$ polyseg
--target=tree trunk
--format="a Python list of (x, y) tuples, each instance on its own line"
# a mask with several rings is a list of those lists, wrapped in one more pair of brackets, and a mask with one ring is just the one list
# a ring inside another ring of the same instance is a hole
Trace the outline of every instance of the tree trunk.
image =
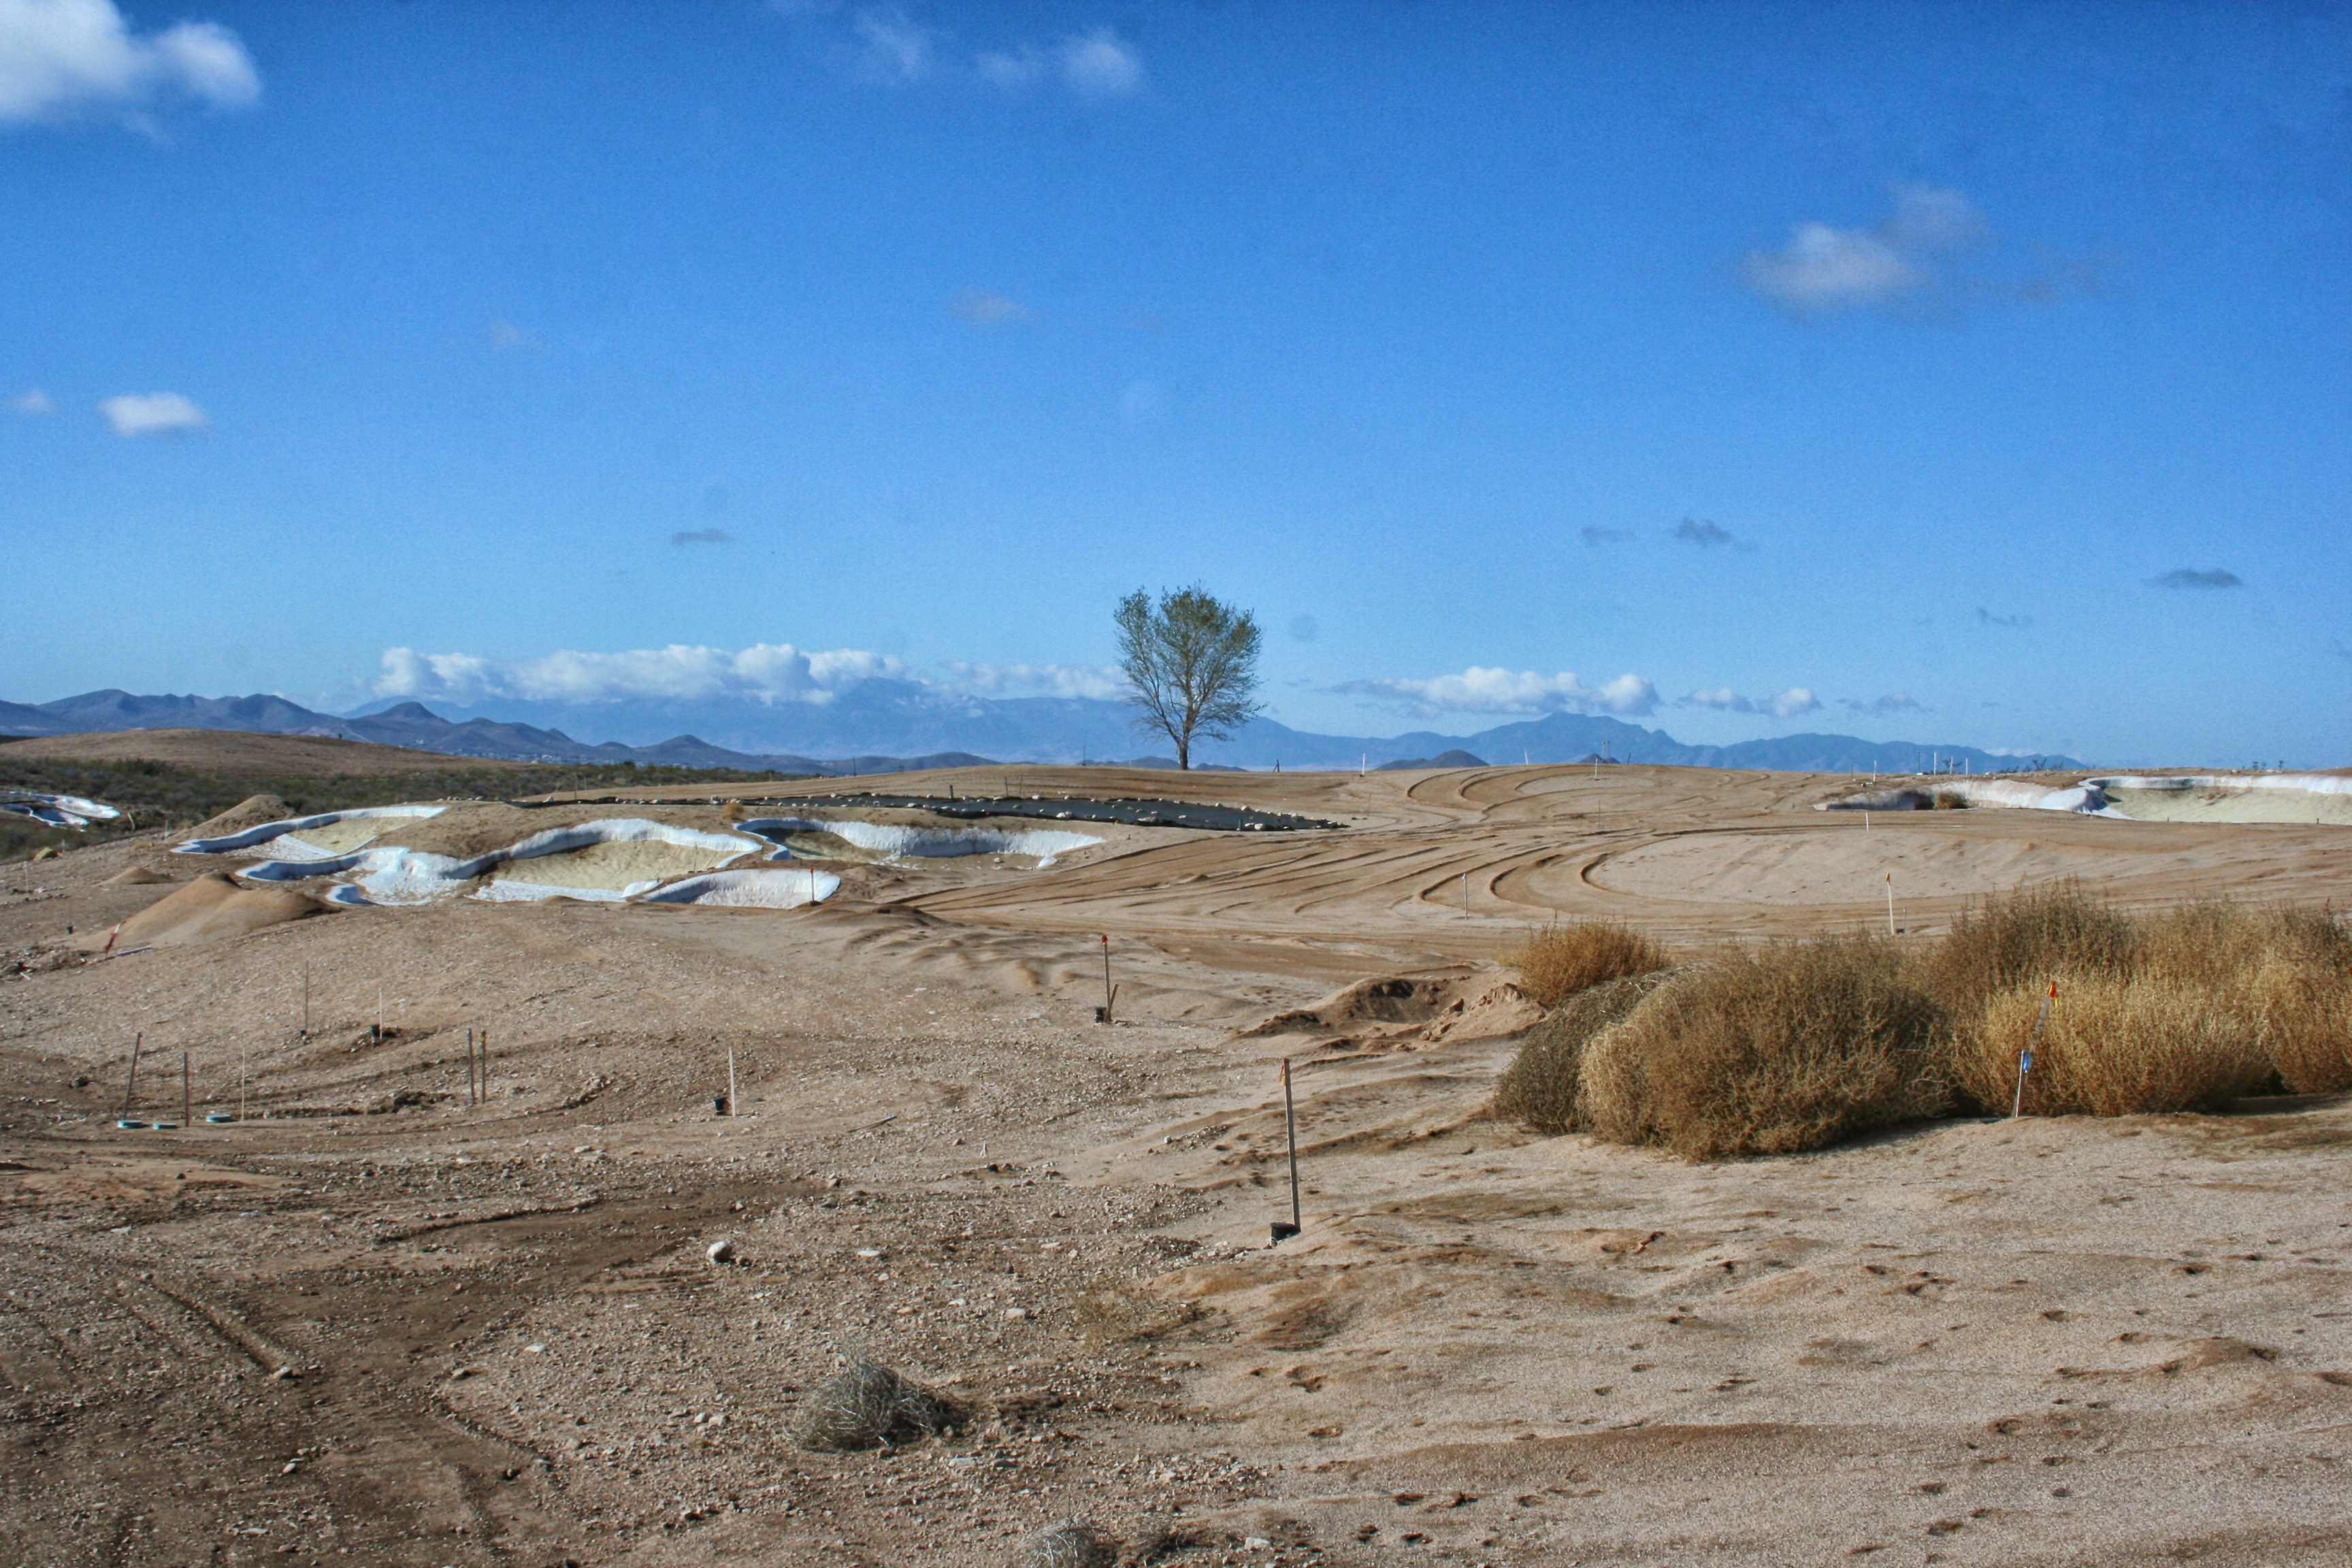
[(1189, 733), (1176, 736), (1178, 757), (1179, 771), (1189, 771)]

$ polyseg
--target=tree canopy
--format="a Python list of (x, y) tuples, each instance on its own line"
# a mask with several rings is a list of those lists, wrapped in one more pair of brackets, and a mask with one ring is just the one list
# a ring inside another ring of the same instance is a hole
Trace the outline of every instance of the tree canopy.
[(1262, 637), (1251, 613), (1222, 603), (1197, 585), (1171, 593), (1163, 590), (1156, 605), (1142, 588), (1120, 601), (1115, 618), (1118, 630), (1122, 668), (1129, 682), (1129, 700), (1143, 710), (1134, 722), (1140, 731), (1164, 733), (1175, 747), (1179, 768), (1188, 770), (1194, 737), (1223, 739), (1262, 710), (1253, 699), (1259, 683), (1256, 667)]

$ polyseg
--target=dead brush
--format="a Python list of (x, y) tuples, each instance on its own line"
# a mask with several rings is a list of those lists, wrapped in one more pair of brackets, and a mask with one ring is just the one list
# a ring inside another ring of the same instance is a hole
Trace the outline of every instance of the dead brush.
[(1962, 914), (1947, 935), (1929, 948), (1915, 967), (1917, 984), (1956, 1018), (1973, 1018), (1996, 995), (2030, 982), (2043, 982), (2057, 974), (2084, 975), (2122, 973), (2130, 966), (2140, 938), (2137, 923), (2069, 880), (1990, 899)]
[(1024, 1538), (1015, 1560), (1016, 1568), (1113, 1568), (1118, 1555), (1118, 1542), (1082, 1521), (1071, 1518), (1039, 1530)]
[(1941, 1011), (1906, 980), (1900, 951), (1885, 938), (1823, 937), (1732, 953), (1675, 976), (1585, 1047), (1580, 1071), (1578, 1110), (1592, 1132), (1616, 1142), (1662, 1145), (1692, 1159), (1794, 1152), (1824, 1145), (1875, 1127), (1941, 1114), (1951, 1100)]
[(1500, 1080), (1488, 1113), (1496, 1119), (1516, 1121), (1548, 1136), (1586, 1130), (1586, 1118), (1581, 1108), (1580, 1080), (1585, 1050), (1600, 1031), (1622, 1020), (1675, 971), (1653, 970), (1648, 973), (1620, 977), (1578, 991), (1556, 1006), (1528, 1034)]
[(1619, 921), (1580, 921), (1556, 924), (1531, 932), (1498, 954), (1499, 962), (1518, 972), (1520, 990), (1539, 1006), (1549, 1008), (1575, 993), (1609, 981), (1666, 968), (1671, 960), (1664, 949), (1643, 933)]
[(798, 1447), (814, 1452), (849, 1452), (881, 1447), (897, 1447), (958, 1429), (964, 1422), (961, 1409), (888, 1368), (860, 1356), (849, 1368), (819, 1384), (797, 1411), (791, 1434)]
[[(2156, 975), (2063, 980), (2033, 1056), (2022, 1105), (2028, 1114), (2105, 1116), (2219, 1110), (2264, 1086), (2273, 1069), (2249, 1011), (2201, 987), (2187, 985)], [(2007, 1110), (2014, 1088), (2020, 1050), (2029, 1039), (2046, 991), (2030, 984), (1994, 998), (1958, 1054), (1966, 1090), (1979, 1102)]]

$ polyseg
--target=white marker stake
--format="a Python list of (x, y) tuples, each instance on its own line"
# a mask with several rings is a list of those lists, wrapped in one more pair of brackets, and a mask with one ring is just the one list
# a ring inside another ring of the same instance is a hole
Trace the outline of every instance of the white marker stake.
[(1463, 906), (1465, 916), (1470, 915), (1470, 893), (1468, 874), (1465, 872), (1462, 877), (1463, 897)]
[(1896, 934), (1895, 902), (1892, 889), (1891, 870), (1885, 876), (1889, 934), (1892, 936)]
[(737, 1091), (736, 1055), (731, 1047), (728, 1052), (728, 1113), (730, 1117), (735, 1114), (738, 1103)]
[(2021, 1115), (2022, 1090), (2032, 1065), (2033, 1049), (2037, 1047), (2058, 989), (2057, 982), (2053, 979), (2039, 1011), (2029, 1046), (2021, 1053), (2012, 1111), (2012, 1119)]

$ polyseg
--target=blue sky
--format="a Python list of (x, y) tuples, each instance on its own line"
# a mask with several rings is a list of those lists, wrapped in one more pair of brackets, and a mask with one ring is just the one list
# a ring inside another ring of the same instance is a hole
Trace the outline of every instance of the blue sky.
[(98, 0), (0, 0), (0, 648), (16, 701), (88, 689), (276, 691), (335, 707), (400, 693), (482, 709), (508, 698), (688, 695), (808, 700), (880, 671), (992, 693), (1104, 691), (1118, 594), (1198, 581), (1258, 613), (1274, 715), (1320, 731), (1471, 730), (1554, 707), (1618, 714), (1706, 742), (1813, 728), (2138, 762), (2352, 763), (2352, 9), (2281, 5), (1082, 5), (205, 4), (178, 12)]

